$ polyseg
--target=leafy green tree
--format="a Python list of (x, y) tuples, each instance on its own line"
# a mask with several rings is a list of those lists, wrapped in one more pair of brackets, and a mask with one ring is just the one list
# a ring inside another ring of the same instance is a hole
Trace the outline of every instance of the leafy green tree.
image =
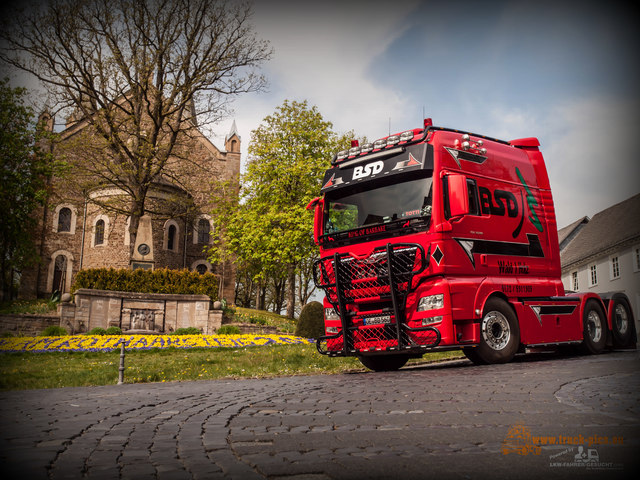
[[(325, 120), (315, 106), (309, 106), (307, 102), (286, 101), (271, 115), (265, 117), (259, 127), (252, 132), (246, 173), (242, 176), (240, 202), (235, 204), (228, 203), (223, 209), (213, 213), (219, 223), (217, 231), (224, 233), (212, 252), (214, 261), (224, 254), (221, 248), (222, 240), (229, 248), (226, 254), (233, 254), (238, 261), (253, 273), (254, 278), (265, 281), (270, 278), (287, 278), (286, 313), (289, 318), (293, 318), (295, 310), (296, 286), (296, 273), (318, 253), (312, 239), (313, 217), (306, 209), (307, 204), (319, 194), (324, 171), (328, 168), (333, 153), (345, 144), (346, 135), (340, 136), (333, 132), (331, 122)], [(309, 289), (300, 289), (308, 299)]]
[(36, 128), (32, 109), (24, 103), (27, 93), (24, 88), (12, 88), (6, 79), (0, 82), (0, 210), (2, 217), (0, 224), (0, 294), (4, 300), (11, 297), (14, 275), (24, 267), (34, 263), (38, 258), (32, 234), (36, 222), (32, 215), (37, 207), (46, 204), (46, 179), (53, 166), (46, 152), (38, 147), (41, 131)]

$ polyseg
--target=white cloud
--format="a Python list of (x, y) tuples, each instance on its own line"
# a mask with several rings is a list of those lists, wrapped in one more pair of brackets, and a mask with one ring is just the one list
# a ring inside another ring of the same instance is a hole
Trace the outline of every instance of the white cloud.
[(591, 98), (571, 101), (556, 106), (546, 121), (541, 135), (542, 151), (546, 161), (555, 202), (559, 228), (564, 226), (585, 215), (591, 216), (640, 192), (640, 162), (636, 153), (635, 140), (640, 130), (640, 119), (638, 115), (638, 102), (607, 98)]
[[(270, 41), (274, 49), (274, 57), (264, 68), (270, 83), (270, 93), (244, 96), (234, 103), (235, 119), (243, 139), (243, 160), (250, 138), (250, 132), (257, 127), (265, 116), (271, 114), (285, 99), (300, 100), (307, 99), (311, 105), (316, 105), (326, 120), (333, 121), (335, 131), (354, 130), (371, 138), (388, 134), (389, 118), (407, 109), (408, 99), (400, 93), (376, 83), (367, 72), (376, 67), (372, 64), (403, 31), (403, 26), (409, 24), (402, 21), (418, 3), (412, 0), (399, 0), (390, 8), (382, 2), (321, 2), (310, 4), (303, 2), (256, 2), (255, 7), (254, 25), (259, 36)], [(215, 144), (220, 145), (231, 124), (231, 119), (216, 128)]]

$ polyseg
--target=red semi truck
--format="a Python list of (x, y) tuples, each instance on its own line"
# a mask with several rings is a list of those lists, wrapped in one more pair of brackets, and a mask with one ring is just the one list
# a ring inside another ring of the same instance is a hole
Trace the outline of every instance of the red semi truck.
[(314, 210), (314, 239), (319, 246), (321, 258), (314, 265), (315, 284), (324, 290), (325, 335), (317, 339), (318, 352), (331, 356), (356, 356), (371, 370), (396, 370), (410, 359), (429, 351), (461, 348), (468, 358), (478, 364), (507, 362), (528, 347), (571, 344), (581, 344), (589, 353), (598, 353), (609, 347), (635, 347), (636, 332), (629, 300), (623, 293), (602, 294), (565, 292), (562, 283), (556, 219), (546, 167), (536, 137), (505, 141), (432, 125), (431, 119), (425, 119), (423, 127), (395, 134), (361, 146), (354, 141), (351, 149), (337, 153), (324, 176), (321, 197), (314, 199), (307, 208)]

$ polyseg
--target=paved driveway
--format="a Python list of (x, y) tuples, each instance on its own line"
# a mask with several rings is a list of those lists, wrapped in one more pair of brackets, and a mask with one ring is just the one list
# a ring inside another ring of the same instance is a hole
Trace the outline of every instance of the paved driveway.
[(402, 369), (391, 373), (368, 372), (330, 376), (287, 377), (267, 380), (209, 381), (165, 384), (149, 384), (0, 393), (0, 454), (5, 478), (180, 479), (200, 478), (316, 480), (342, 479), (513, 478), (626, 478), (640, 470), (640, 353), (618, 352), (594, 356), (528, 355), (506, 365), (478, 367), (464, 361)]

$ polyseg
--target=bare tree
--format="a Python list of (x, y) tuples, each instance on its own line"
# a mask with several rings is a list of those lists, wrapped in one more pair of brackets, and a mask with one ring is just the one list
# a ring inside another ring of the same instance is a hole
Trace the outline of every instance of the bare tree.
[(133, 250), (140, 217), (148, 210), (147, 195), (152, 185), (172, 179), (171, 162), (181, 154), (181, 141), (195, 134), (196, 127), (218, 121), (229, 113), (229, 102), (238, 94), (260, 90), (266, 82), (256, 69), (272, 55), (268, 43), (257, 38), (250, 24), (251, 9), (249, 5), (226, 0), (51, 0), (47, 3), (11, 15), (0, 30), (0, 59), (12, 66), (35, 75), (46, 87), (52, 96), (57, 113), (70, 114), (81, 125), (88, 126), (102, 140), (84, 152), (84, 171), (76, 177), (85, 179), (88, 187), (96, 184), (112, 186), (126, 193), (127, 205), (121, 208), (123, 213), (131, 216), (130, 227), (131, 245)]

